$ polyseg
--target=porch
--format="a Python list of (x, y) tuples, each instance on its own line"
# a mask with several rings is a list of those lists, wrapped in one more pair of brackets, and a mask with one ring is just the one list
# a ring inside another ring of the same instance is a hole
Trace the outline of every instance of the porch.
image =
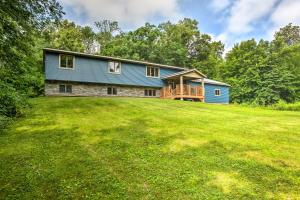
[[(197, 70), (196, 69), (192, 69), (165, 76), (163, 79), (167, 85), (162, 88), (160, 92), (160, 96), (161, 98), (172, 99), (178, 99), (182, 100), (187, 99), (198, 100), (204, 102), (205, 92), (204, 83), (204, 79), (206, 76)], [(196, 80), (200, 80), (198, 79), (202, 80), (201, 85), (197, 86), (191, 84), (191, 81)]]
[[(175, 88), (171, 88), (173, 87), (170, 85), (162, 88), (160, 92), (161, 98), (170, 99), (191, 99), (196, 100), (203, 101), (204, 97), (203, 93), (203, 89), (202, 86), (192, 86), (187, 84), (183, 84), (181, 88), (181, 86), (180, 84), (176, 84)], [(182, 90), (182, 94), (181, 92)]]

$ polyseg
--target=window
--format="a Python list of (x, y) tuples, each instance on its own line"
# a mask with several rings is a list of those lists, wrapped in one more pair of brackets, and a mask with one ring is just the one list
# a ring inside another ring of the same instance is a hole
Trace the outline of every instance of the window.
[(108, 87), (107, 90), (107, 94), (110, 95), (117, 95), (117, 88), (115, 87)]
[(59, 85), (59, 93), (72, 93), (72, 85)]
[(146, 89), (144, 92), (144, 96), (156, 96), (156, 90), (152, 90)]
[(160, 71), (158, 67), (147, 66), (146, 69), (146, 76), (149, 77), (159, 77), (160, 75)]
[(215, 89), (215, 96), (220, 96), (221, 94), (221, 93), (220, 89)]
[(74, 67), (74, 56), (70, 55), (60, 54), (60, 68), (69, 69), (73, 69)]
[(121, 63), (119, 62), (110, 61), (108, 64), (108, 70), (110, 73), (114, 73), (119, 74), (121, 73)]
[(66, 93), (72, 93), (72, 85), (66, 85)]

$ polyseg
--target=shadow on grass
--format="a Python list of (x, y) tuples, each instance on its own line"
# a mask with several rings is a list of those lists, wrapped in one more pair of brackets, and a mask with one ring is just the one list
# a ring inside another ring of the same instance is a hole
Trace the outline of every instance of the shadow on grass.
[[(0, 199), (31, 199), (35, 198), (54, 199), (76, 198), (145, 199), (164, 199), (168, 198), (185, 199), (259, 199), (289, 197), (297, 197), (296, 191), (299, 191), (299, 170), (291, 171), (261, 163), (256, 160), (242, 159), (234, 159), (231, 154), (250, 150), (259, 151), (250, 146), (243, 146), (233, 143), (224, 144), (218, 141), (207, 141), (193, 145), (181, 147), (179, 151), (165, 151), (177, 140), (189, 140), (184, 134), (154, 134), (150, 132), (151, 125), (144, 119), (131, 119), (126, 125), (104, 129), (95, 130), (87, 133), (80, 131), (79, 127), (61, 128), (50, 128), (43, 130), (27, 129), (23, 131), (10, 130), (17, 133), (12, 136), (7, 134), (1, 136), (1, 182)], [(31, 126), (39, 126), (42, 124), (36, 123)]]

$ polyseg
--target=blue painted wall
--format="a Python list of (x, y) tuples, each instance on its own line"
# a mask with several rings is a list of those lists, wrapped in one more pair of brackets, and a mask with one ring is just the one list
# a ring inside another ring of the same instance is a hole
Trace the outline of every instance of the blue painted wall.
[[(229, 103), (229, 87), (227, 86), (216, 85), (208, 84), (206, 82), (205, 87), (205, 102), (210, 103)], [(221, 93), (221, 95), (219, 96), (215, 96), (215, 89), (220, 89)]]
[[(210, 103), (229, 103), (229, 86), (217, 85), (206, 83), (205, 84), (205, 102)], [(202, 83), (196, 82), (194, 82), (190, 81), (189, 84), (196, 86), (200, 86), (201, 84)], [(221, 93), (221, 95), (219, 96), (215, 96), (215, 89), (220, 89)]]
[[(164, 82), (160, 78), (156, 78), (146, 77), (146, 65), (141, 64), (121, 63), (121, 74), (113, 74), (108, 72), (108, 61), (94, 58), (90, 58), (78, 56), (75, 56), (75, 65), (74, 69), (63, 69), (59, 68), (59, 53), (46, 52), (45, 57), (45, 76), (46, 80), (53, 80), (68, 81), (83, 82), (98, 83), (109, 84), (132, 85), (136, 86), (157, 87), (164, 87)], [(205, 83), (205, 102), (212, 103), (229, 103), (229, 86), (216, 85)], [(160, 77), (161, 77), (178, 72), (183, 70), (178, 69), (164, 68), (160, 67)], [(216, 97), (214, 91), (216, 89), (221, 89), (221, 95)], [(202, 83), (190, 82), (190, 84), (195, 85), (199, 85)]]
[[(146, 66), (141, 64), (121, 63), (121, 74), (113, 74), (108, 72), (108, 61), (94, 58), (90, 58), (75, 56), (75, 65), (74, 69), (63, 69), (59, 68), (59, 53), (54, 53), (46, 52), (45, 57), (45, 75), (46, 80), (59, 80), (66, 81), (89, 82), (94, 83), (115, 84), (130, 85), (141, 86), (156, 87), (160, 87), (165, 86), (163, 82), (160, 78), (156, 78), (146, 77)], [(160, 71), (160, 77), (164, 76), (181, 71), (180, 69), (162, 68), (161, 66)]]

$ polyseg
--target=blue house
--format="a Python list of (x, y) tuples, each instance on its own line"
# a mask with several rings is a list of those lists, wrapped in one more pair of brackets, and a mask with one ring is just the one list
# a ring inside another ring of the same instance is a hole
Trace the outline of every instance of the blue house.
[(156, 97), (172, 99), (191, 100), (201, 101), (211, 103), (229, 103), (229, 84), (207, 79), (205, 75), (196, 69), (188, 69), (176, 66), (172, 66), (154, 63), (117, 58), (113, 57), (95, 55), (75, 52), (55, 49), (45, 48), (44, 53), (45, 83), (45, 95), (64, 96), (106, 96), (141, 97), (151, 98)]

